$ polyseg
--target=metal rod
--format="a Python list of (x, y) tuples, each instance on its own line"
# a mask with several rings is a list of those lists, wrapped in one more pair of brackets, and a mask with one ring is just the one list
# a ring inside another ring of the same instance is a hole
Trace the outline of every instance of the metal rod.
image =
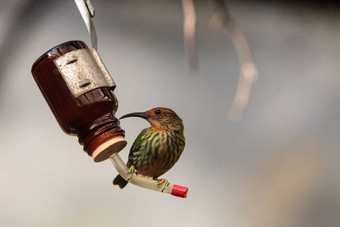
[(97, 50), (97, 37), (95, 27), (93, 22), (92, 19), (94, 17), (95, 13), (94, 7), (92, 5), (90, 0), (75, 0), (75, 2), (77, 6), (84, 21), (88, 31), (91, 39), (92, 47), (93, 48)]

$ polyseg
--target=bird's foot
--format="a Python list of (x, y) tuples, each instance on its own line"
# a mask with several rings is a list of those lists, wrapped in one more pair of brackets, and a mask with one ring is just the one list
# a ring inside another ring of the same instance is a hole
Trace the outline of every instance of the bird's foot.
[(134, 174), (138, 173), (137, 172), (137, 171), (133, 165), (131, 165), (131, 167), (129, 169), (127, 174), (129, 175), (127, 179), (127, 181), (129, 181), (133, 175)]
[(161, 191), (162, 193), (165, 189), (170, 183), (167, 179), (163, 178), (159, 180), (158, 181), (158, 186), (160, 186), (162, 190)]

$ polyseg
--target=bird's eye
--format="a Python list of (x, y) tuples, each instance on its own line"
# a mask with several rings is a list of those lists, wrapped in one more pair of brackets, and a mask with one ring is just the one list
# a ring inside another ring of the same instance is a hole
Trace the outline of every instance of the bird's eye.
[(159, 109), (154, 112), (157, 114), (161, 114), (161, 109), (160, 111)]

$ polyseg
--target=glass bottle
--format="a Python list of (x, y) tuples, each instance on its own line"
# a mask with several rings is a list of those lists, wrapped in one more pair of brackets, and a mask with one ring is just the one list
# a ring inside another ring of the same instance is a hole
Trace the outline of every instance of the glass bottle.
[(119, 104), (113, 92), (116, 86), (97, 53), (94, 49), (89, 49), (83, 41), (69, 41), (52, 48), (35, 61), (32, 67), (32, 73), (35, 80), (58, 122), (63, 131), (70, 135), (77, 135), (79, 139), (79, 143), (84, 146), (84, 151), (97, 162), (103, 161), (109, 158), (112, 154), (117, 153), (126, 146), (125, 133), (119, 126), (119, 122), (115, 117), (115, 113)]

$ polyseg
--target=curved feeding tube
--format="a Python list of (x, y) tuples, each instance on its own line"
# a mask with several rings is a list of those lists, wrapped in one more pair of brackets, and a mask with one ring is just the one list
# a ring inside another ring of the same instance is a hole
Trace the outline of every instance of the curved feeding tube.
[(170, 184), (163, 190), (161, 185), (158, 184), (158, 181), (150, 179), (134, 174), (131, 177), (128, 173), (128, 169), (118, 154), (115, 154), (110, 157), (111, 161), (121, 176), (126, 180), (130, 177), (130, 179), (129, 178), (128, 182), (144, 188), (169, 194), (179, 197), (186, 198), (187, 196), (188, 188), (183, 186)]

